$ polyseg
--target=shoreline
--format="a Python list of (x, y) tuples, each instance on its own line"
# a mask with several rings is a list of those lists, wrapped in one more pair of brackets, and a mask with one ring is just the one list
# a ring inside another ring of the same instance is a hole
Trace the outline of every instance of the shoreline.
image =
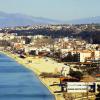
[[(54, 90), (55, 88), (58, 89), (58, 87), (51, 87), (50, 84), (51, 82), (53, 85), (53, 81), (55, 81), (55, 79), (51, 78), (53, 79), (49, 78), (44, 79), (39, 76), (41, 73), (41, 71), (40, 71), (36, 68), (33, 67), (33, 65), (25, 62), (26, 60), (19, 58), (18, 55), (15, 54), (15, 55), (7, 51), (0, 51), (2, 53), (13, 59), (23, 66), (27, 68), (33, 72), (41, 82), (50, 92), (53, 96), (54, 96), (55, 100), (65, 100), (63, 96), (64, 95), (59, 93), (59, 94), (54, 93)], [(57, 79), (56, 79), (57, 81), (59, 80)], [(41, 66), (41, 65), (40, 64), (40, 66)]]

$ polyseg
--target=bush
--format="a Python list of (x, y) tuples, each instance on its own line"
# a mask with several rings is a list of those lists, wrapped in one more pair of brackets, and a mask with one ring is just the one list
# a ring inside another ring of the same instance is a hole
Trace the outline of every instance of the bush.
[(60, 76), (60, 74), (58, 73), (56, 74), (43, 72), (43, 73), (40, 74), (41, 77), (46, 78), (46, 77), (49, 78), (59, 78)]
[(80, 80), (83, 76), (83, 73), (79, 71), (75, 71), (71, 70), (70, 72), (70, 76), (77, 78)]

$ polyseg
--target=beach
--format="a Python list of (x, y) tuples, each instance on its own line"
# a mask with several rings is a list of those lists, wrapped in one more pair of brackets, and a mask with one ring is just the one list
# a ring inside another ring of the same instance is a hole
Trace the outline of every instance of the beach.
[(23, 59), (18, 56), (20, 55), (14, 54), (13, 54), (9, 52), (5, 51), (7, 52), (1, 52), (12, 58), (20, 64), (24, 65), (25, 67), (33, 71), (43, 84), (48, 88), (51, 93), (55, 96), (56, 100), (65, 100), (63, 96), (63, 93), (59, 92), (61, 91), (61, 89), (59, 85), (55, 85), (55, 84), (59, 84), (60, 81), (59, 78), (44, 78), (40, 77), (40, 74), (44, 72), (49, 73), (55, 73), (56, 71), (60, 71), (61, 69), (64, 65), (63, 63), (59, 63), (55, 61), (50, 58), (44, 57), (37, 57), (39, 56), (33, 57), (27, 57)]

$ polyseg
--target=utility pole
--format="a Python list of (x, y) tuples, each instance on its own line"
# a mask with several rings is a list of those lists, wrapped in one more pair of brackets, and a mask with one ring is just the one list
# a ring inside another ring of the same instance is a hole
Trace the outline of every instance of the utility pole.
[(89, 100), (88, 95), (89, 94), (88, 87), (88, 81), (87, 84), (87, 100)]

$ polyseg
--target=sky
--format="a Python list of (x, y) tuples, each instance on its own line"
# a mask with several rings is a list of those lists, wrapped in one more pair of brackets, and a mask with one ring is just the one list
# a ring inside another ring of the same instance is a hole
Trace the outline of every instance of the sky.
[(36, 17), (42, 17), (60, 20), (68, 20), (84, 18), (98, 16), (100, 16), (100, 0), (0, 0), (0, 11), (1, 11), (9, 13), (20, 13), (25, 14)]

